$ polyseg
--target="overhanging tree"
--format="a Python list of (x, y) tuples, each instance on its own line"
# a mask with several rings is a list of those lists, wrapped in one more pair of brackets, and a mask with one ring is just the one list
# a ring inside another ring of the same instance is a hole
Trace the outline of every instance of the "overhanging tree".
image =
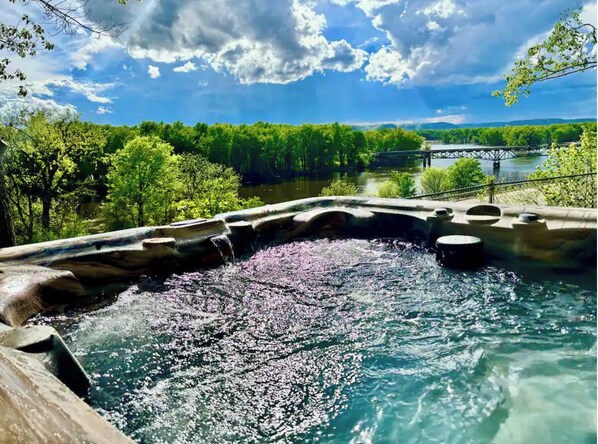
[(504, 75), (507, 83), (504, 89), (492, 92), (493, 96), (504, 98), (506, 106), (510, 106), (518, 102), (519, 98), (530, 94), (530, 87), (534, 84), (593, 69), (597, 67), (597, 56), (596, 51), (597, 35), (596, 28), (593, 24), (585, 22), (581, 19), (580, 10), (565, 11), (546, 40), (529, 48), (524, 57), (516, 61), (511, 73)]
[[(15, 9), (20, 8), (21, 15), (20, 20), (17, 24), (0, 23), (0, 51), (11, 53), (16, 57), (23, 58), (36, 55), (38, 51), (52, 50), (54, 45), (48, 38), (46, 28), (51, 28), (51, 35), (61, 34), (74, 35), (78, 30), (82, 30), (93, 37), (97, 38), (105, 35), (117, 36), (125, 29), (126, 24), (109, 23), (105, 24), (91, 22), (86, 16), (86, 9), (87, 1), (67, 0), (4, 0), (4, 4), (11, 3)], [(19, 69), (10, 70), (11, 58), (7, 57), (0, 59), (0, 81), (13, 80), (26, 81), (26, 73)], [(22, 83), (18, 91), (19, 95), (26, 96), (28, 92)], [(125, 4), (127, 0), (117, 0), (120, 4)], [(43, 27), (39, 22), (43, 20)]]

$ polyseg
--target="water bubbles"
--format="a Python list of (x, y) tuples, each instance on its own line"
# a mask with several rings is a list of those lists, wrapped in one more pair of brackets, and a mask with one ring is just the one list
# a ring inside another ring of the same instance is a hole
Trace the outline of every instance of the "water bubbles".
[(174, 275), (163, 281), (148, 278), (121, 293), (112, 304), (48, 320), (64, 330), (65, 337), (95, 381), (90, 403), (106, 418), (140, 442), (440, 442), (455, 443), (502, 442), (542, 442), (538, 439), (556, 437), (563, 442), (579, 442), (595, 436), (595, 423), (589, 417), (596, 412), (596, 293), (566, 282), (523, 279), (521, 275), (491, 266), (475, 272), (458, 272), (437, 267), (432, 255), (422, 246), (394, 240), (314, 240), (274, 246), (256, 252), (252, 257), (218, 269)]

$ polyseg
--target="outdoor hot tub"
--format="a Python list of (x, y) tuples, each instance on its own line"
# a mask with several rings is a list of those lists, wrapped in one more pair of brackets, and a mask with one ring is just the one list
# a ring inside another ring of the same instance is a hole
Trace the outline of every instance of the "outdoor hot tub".
[[(157, 442), (450, 442), (457, 443), (506, 442), (592, 442), (596, 440), (596, 210), (516, 207), (360, 198), (314, 198), (221, 215), (212, 220), (183, 222), (172, 226), (139, 229), (1, 250), (0, 317), (7, 326), (0, 335), (0, 364), (14, 372), (3, 372), (4, 407), (12, 409), (10, 429), (42, 439), (61, 429), (94, 442), (140, 441)], [(474, 235), (483, 241), (484, 261), (476, 267), (441, 267), (434, 257), (435, 240), (446, 235)], [(18, 414), (22, 393), (29, 389), (45, 404), (33, 421)], [(67, 398), (73, 407), (59, 418), (43, 412), (62, 409)], [(84, 398), (87, 405), (65, 390), (54, 396), (63, 383)]]

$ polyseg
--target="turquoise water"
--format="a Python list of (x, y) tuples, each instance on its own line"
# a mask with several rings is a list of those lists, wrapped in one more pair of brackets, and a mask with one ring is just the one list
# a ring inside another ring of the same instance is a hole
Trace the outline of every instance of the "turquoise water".
[(58, 328), (94, 381), (89, 403), (110, 421), (137, 441), (151, 443), (283, 442), (374, 443), (596, 443), (596, 292), (554, 279), (548, 281), (524, 280), (516, 273), (490, 267), (474, 272), (457, 272), (439, 268), (427, 250), (400, 241), (317, 240), (270, 247), (254, 254), (251, 258), (218, 269), (170, 276), (167, 280), (143, 280), (101, 306), (40, 320)]

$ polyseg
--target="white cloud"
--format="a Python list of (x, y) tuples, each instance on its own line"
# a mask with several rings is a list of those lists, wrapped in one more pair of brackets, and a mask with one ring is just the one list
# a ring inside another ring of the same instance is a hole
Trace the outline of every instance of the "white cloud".
[(69, 111), (75, 113), (77, 112), (77, 108), (71, 104), (61, 104), (52, 99), (44, 98), (39, 98), (34, 96), (20, 97), (16, 97), (0, 97), (0, 116), (10, 116), (24, 109), (34, 110), (39, 109), (48, 109), (57, 112), (64, 112)]
[(591, 1), (584, 5), (580, 14), (581, 21), (585, 23), (589, 23), (595, 26), (597, 25), (598, 13), (597, 3), (595, 1)]
[(82, 36), (76, 37), (75, 41), (68, 42), (68, 46), (75, 46), (70, 52), (70, 60), (74, 67), (85, 70), (89, 64), (93, 62), (94, 55), (100, 53), (105, 53), (111, 50), (117, 50), (120, 46), (118, 42), (107, 36), (103, 36), (99, 38), (92, 37), (90, 38), (86, 36)]
[(192, 0), (181, 2), (176, 0), (150, 1), (144, 2), (130, 2), (125, 9), (112, 5), (89, 14), (92, 19), (105, 21), (111, 19), (121, 22), (133, 21), (126, 33), (121, 36), (121, 41), (131, 56), (138, 58), (149, 58), (155, 62), (172, 63), (197, 57), (216, 71), (229, 73), (243, 83), (287, 83), (307, 77), (318, 71), (331, 70), (346, 72), (361, 68), (367, 55), (364, 51), (354, 48), (344, 40), (330, 41), (323, 34), (327, 22), (324, 16), (315, 12), (316, 3), (312, 0)]
[(208, 82), (206, 81), (199, 81), (198, 84), (198, 86), (203, 87), (204, 87), (208, 86)]
[(148, 73), (150, 77), (150, 78), (155, 79), (161, 76), (160, 72), (159, 67), (153, 65), (149, 65), (148, 68)]
[(116, 83), (106, 83), (83, 81), (73, 79), (72, 75), (66, 68), (62, 55), (59, 51), (55, 54), (42, 52), (35, 56), (24, 58), (13, 58), (10, 67), (14, 69), (21, 69), (27, 76), (25, 83), (17, 80), (0, 81), (0, 98), (15, 99), (20, 84), (24, 84), (28, 92), (28, 96), (42, 98), (54, 97), (56, 88), (63, 88), (73, 93), (82, 95), (91, 102), (105, 104), (112, 103), (112, 99), (104, 95), (105, 92), (115, 87)]
[(80, 82), (70, 79), (65, 79), (67, 80), (53, 81), (48, 82), (48, 85), (70, 89), (73, 92), (84, 95), (90, 102), (105, 104), (112, 103), (112, 99), (99, 94), (114, 87), (116, 83), (110, 83)]
[(108, 114), (112, 114), (113, 112), (113, 110), (109, 107), (105, 107), (101, 106), (97, 108), (96, 113), (99, 115)]
[(185, 73), (186, 73), (197, 70), (197, 69), (196, 65), (192, 62), (191, 61), (187, 61), (184, 65), (178, 66), (174, 68), (173, 69), (174, 72)]
[[(332, 0), (338, 4), (353, 4), (364, 11), (374, 27), (384, 33), (389, 42), (370, 56), (368, 64), (365, 68), (367, 80), (400, 85), (426, 85), (461, 84), (499, 81), (511, 65), (517, 52), (531, 40), (539, 38), (551, 29), (565, 7), (575, 8), (583, 5), (583, 0), (569, 0), (565, 3), (553, 0), (520, 0), (516, 1), (486, 0)], [(593, 16), (595, 21), (595, 3), (590, 2), (584, 7), (582, 15)]]
[[(27, 77), (25, 81), (12, 80), (0, 82), (0, 102), (4, 111), (12, 107), (45, 107), (60, 110), (76, 110), (72, 104), (60, 104), (55, 97), (56, 90), (61, 89), (84, 96), (90, 102), (105, 104), (112, 103), (112, 98), (105, 96), (105, 92), (113, 88), (117, 84), (86, 81), (82, 81), (73, 77), (72, 68), (85, 67), (81, 59), (76, 60), (77, 55), (83, 57), (80, 50), (89, 44), (97, 49), (104, 45), (84, 34), (80, 35), (68, 36), (59, 33), (49, 37), (56, 47), (51, 51), (39, 51), (36, 55), (23, 58), (15, 57), (13, 53), (0, 52), (0, 59), (7, 55), (11, 61), (8, 69), (12, 70), (19, 69), (25, 73)], [(43, 17), (35, 15), (36, 8), (29, 8), (25, 5), (16, 4), (7, 8), (0, 8), (0, 23), (15, 23), (11, 15), (17, 11), (30, 14), (41, 23), (45, 23)], [(24, 85), (29, 93), (25, 99), (16, 95), (20, 85)], [(52, 29), (48, 28), (47, 33)]]
[(459, 124), (465, 122), (466, 116), (462, 114), (457, 114), (453, 115), (445, 115), (432, 117), (424, 119), (423, 122), (427, 123), (448, 122), (446, 123)]

